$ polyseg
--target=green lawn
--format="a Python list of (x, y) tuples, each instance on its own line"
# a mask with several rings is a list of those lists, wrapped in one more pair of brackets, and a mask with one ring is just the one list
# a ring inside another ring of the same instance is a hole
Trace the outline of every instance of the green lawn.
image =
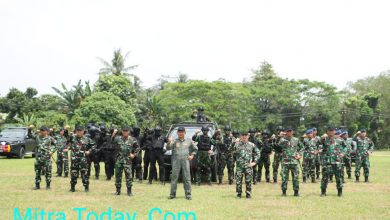
[[(253, 199), (235, 199), (235, 186), (225, 184), (221, 186), (217, 185), (209, 186), (203, 185), (199, 187), (193, 186), (193, 201), (185, 201), (182, 183), (178, 187), (178, 198), (174, 200), (167, 200), (170, 184), (162, 185), (156, 184), (150, 185), (146, 183), (134, 183), (134, 196), (129, 198), (125, 195), (117, 196), (112, 195), (115, 190), (114, 181), (105, 181), (103, 175), (100, 181), (91, 179), (90, 192), (85, 194), (82, 189), (81, 179), (77, 185), (75, 194), (69, 192), (69, 179), (53, 177), (52, 190), (45, 190), (45, 183), (42, 190), (34, 191), (34, 174), (33, 167), (34, 159), (28, 158), (23, 160), (0, 158), (0, 219), (13, 219), (14, 208), (18, 208), (24, 213), (27, 208), (38, 208), (46, 211), (65, 212), (68, 219), (78, 219), (72, 208), (84, 207), (88, 210), (100, 213), (111, 207), (115, 211), (137, 213), (137, 219), (148, 219), (148, 211), (155, 207), (159, 208), (164, 212), (195, 212), (198, 219), (280, 219), (288, 217), (302, 219), (316, 218), (321, 219), (390, 219), (390, 151), (374, 152), (371, 158), (371, 172), (370, 183), (355, 183), (351, 180), (346, 181), (343, 198), (338, 198), (335, 183), (329, 184), (327, 197), (321, 199), (319, 183), (314, 184), (310, 183), (300, 184), (300, 198), (292, 197), (292, 186), (289, 182), (288, 197), (281, 197), (280, 183), (276, 184), (263, 182), (253, 187)], [(163, 219), (163, 215), (157, 215), (155, 219)]]

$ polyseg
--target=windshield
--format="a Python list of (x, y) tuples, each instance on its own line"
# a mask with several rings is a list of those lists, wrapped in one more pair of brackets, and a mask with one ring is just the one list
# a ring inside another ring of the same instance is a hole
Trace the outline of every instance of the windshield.
[(3, 130), (0, 134), (0, 137), (5, 138), (19, 138), (24, 137), (26, 133), (25, 129), (7, 129)]
[[(201, 127), (194, 126), (192, 127), (185, 127), (186, 133), (185, 138), (189, 139), (193, 138), (192, 137), (196, 132), (201, 130)], [(177, 131), (178, 127), (174, 127), (169, 135), (169, 137), (170, 137), (174, 140), (178, 138), (177, 133)], [(214, 132), (213, 128), (211, 127), (210, 126), (210, 131), (208, 133), (211, 137)]]

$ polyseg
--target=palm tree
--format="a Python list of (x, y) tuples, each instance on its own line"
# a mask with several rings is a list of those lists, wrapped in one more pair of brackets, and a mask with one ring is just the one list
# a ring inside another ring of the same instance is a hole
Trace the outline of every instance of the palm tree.
[(123, 56), (120, 48), (116, 50), (114, 50), (114, 56), (111, 62), (111, 63), (106, 61), (103, 59), (98, 57), (99, 61), (100, 60), (104, 67), (100, 69), (99, 74), (106, 74), (121, 75), (130, 76), (133, 75), (128, 72), (134, 69), (139, 66), (138, 65), (134, 65), (126, 67), (125, 68), (125, 63), (127, 58), (129, 54), (129, 52), (128, 52)]
[(70, 89), (67, 88), (63, 83), (61, 84), (62, 90), (55, 87), (51, 88), (60, 96), (64, 110), (67, 114), (70, 119), (73, 115), (76, 108), (77, 109), (80, 105), (80, 104), (84, 99), (92, 94), (92, 90), (91, 89), (88, 81), (85, 82), (85, 88), (82, 84), (81, 80), (79, 80), (79, 82)]
[(31, 125), (35, 125), (37, 121), (37, 120), (36, 116), (32, 113), (31, 115), (25, 114), (21, 115), (22, 117), (15, 118), (17, 122), (23, 125), (27, 126)]

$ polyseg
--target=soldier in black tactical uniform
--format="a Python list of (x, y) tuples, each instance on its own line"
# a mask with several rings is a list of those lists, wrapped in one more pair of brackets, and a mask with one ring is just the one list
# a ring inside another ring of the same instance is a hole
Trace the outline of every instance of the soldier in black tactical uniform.
[[(100, 164), (99, 164), (101, 157), (102, 159), (102, 154), (100, 149), (101, 147), (101, 145), (96, 145), (96, 149), (87, 156), (88, 169), (87, 174), (89, 178), (91, 173), (91, 166), (93, 161), (95, 172), (95, 178), (98, 179), (99, 179), (100, 169)], [(94, 143), (98, 143), (100, 138), (100, 131), (99, 127), (94, 124), (95, 123), (91, 123), (87, 125), (88, 130), (86, 136), (87, 137), (91, 139)]]
[[(140, 181), (138, 182), (142, 182), (142, 152), (137, 153), (135, 156), (132, 160), (132, 177), (134, 180), (134, 176)], [(131, 133), (131, 136), (135, 138), (137, 141), (138, 145), (142, 148), (141, 142), (141, 138), (140, 134), (141, 130), (138, 126), (133, 126)]]
[(208, 135), (209, 129), (207, 126), (202, 126), (201, 130), (202, 134), (198, 134), (200, 133), (199, 131), (194, 134), (192, 138), (193, 141), (197, 142), (198, 151), (196, 159), (196, 170), (195, 174), (196, 178), (196, 185), (200, 186), (201, 178), (201, 172), (202, 170), (206, 173), (207, 177), (207, 184), (211, 186), (211, 180), (212, 174), (211, 169), (212, 161), (211, 156), (213, 153), (211, 146), (216, 144), (214, 140)]
[(261, 182), (262, 170), (263, 165), (265, 169), (266, 182), (270, 182), (270, 164), (271, 164), (270, 160), (270, 156), (272, 153), (272, 141), (270, 136), (270, 132), (267, 130), (265, 130), (261, 132), (262, 138), (262, 143), (263, 145), (261, 151), (259, 162), (259, 168), (257, 178), (258, 178), (257, 181)]
[(104, 159), (105, 167), (106, 181), (112, 180), (111, 179), (114, 174), (115, 160), (115, 150), (112, 144), (112, 139), (113, 129), (108, 130), (106, 126), (102, 123), (100, 126), (100, 132), (99, 139), (97, 143), (100, 149), (100, 157), (102, 158)]
[(153, 129), (147, 128), (146, 128), (144, 132), (143, 136), (141, 140), (141, 144), (142, 148), (140, 149), (144, 150), (144, 154), (143, 161), (144, 163), (143, 180), (147, 180), (148, 176), (149, 166), (150, 162), (150, 158), (151, 150), (153, 146), (153, 136), (154, 134)]
[(165, 171), (163, 153), (164, 155), (164, 144), (168, 142), (168, 140), (166, 137), (162, 136), (162, 130), (160, 126), (157, 126), (154, 130), (153, 142), (153, 146), (150, 152), (150, 163), (149, 180), (149, 184), (153, 184), (152, 183), (153, 178), (157, 177), (156, 161), (158, 162), (159, 168), (159, 177), (162, 184), (165, 184)]

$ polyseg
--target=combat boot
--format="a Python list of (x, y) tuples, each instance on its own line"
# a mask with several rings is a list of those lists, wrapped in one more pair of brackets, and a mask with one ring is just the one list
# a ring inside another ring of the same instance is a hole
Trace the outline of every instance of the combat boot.
[(242, 194), (241, 193), (237, 193), (237, 198), (241, 198), (242, 196)]
[(285, 197), (286, 195), (286, 190), (282, 190), (282, 196)]
[(65, 173), (64, 176), (64, 178), (67, 178), (68, 177), (68, 173)]
[(356, 176), (356, 181), (354, 182), (359, 182), (359, 176)]
[(299, 196), (299, 191), (298, 190), (294, 190), (294, 196), (297, 197)]
[(46, 189), (49, 190), (50, 188), (50, 182), (47, 182), (46, 185)]
[(69, 191), (71, 192), (75, 192), (75, 184), (74, 186), (72, 183), (71, 188)]
[(115, 195), (120, 195), (121, 191), (121, 187), (116, 187), (116, 190)]
[(233, 184), (233, 180), (229, 180), (229, 185), (232, 185)]
[(247, 192), (246, 197), (247, 199), (251, 199), (251, 194), (250, 193), (248, 194)]
[(303, 183), (306, 183), (306, 176), (304, 176), (303, 179)]
[(365, 181), (366, 183), (369, 182), (368, 176), (365, 176)]
[(221, 185), (222, 183), (222, 178), (219, 178), (218, 180), (218, 184)]
[(325, 197), (326, 195), (326, 189), (321, 189), (321, 197)]
[(314, 177), (312, 177), (312, 181), (310, 182), (315, 183), (316, 183), (316, 181)]
[(277, 178), (273, 178), (273, 182), (276, 183), (277, 183)]
[(342, 195), (342, 188), (338, 188), (337, 191), (338, 189), (338, 196), (341, 197)]
[(320, 179), (320, 175), (318, 173), (316, 176), (317, 181), (318, 180)]
[(87, 186), (89, 185), (85, 186), (85, 192), (89, 192), (89, 186)]
[(35, 190), (41, 189), (40, 188), (40, 184), (38, 183), (36, 183)]
[(127, 190), (127, 195), (129, 196), (133, 196), (132, 192), (132, 188), (130, 187), (128, 187)]
[(348, 173), (348, 179), (351, 179), (351, 173)]
[(266, 178), (266, 182), (269, 183), (270, 182), (270, 178), (268, 178), (270, 177)]

